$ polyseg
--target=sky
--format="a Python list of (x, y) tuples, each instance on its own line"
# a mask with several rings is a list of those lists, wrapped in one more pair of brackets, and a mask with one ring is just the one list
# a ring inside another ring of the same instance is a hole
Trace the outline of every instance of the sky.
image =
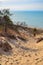
[(43, 0), (0, 0), (0, 9), (8, 9), (6, 8), (10, 9), (9, 8), (12, 10), (43, 10)]

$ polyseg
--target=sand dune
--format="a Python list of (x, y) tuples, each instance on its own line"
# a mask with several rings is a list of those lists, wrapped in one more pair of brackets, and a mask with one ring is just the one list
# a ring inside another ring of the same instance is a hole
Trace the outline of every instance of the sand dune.
[[(23, 41), (19, 38), (18, 38), (16, 34), (17, 41), (16, 39), (12, 39), (7, 37), (1, 37), (0, 35), (0, 41), (5, 40), (12, 46), (12, 51), (10, 52), (5, 52), (4, 49), (3, 51), (1, 47), (0, 50), (0, 65), (43, 65), (43, 40), (38, 43), (37, 44), (37, 39), (43, 36), (43, 35), (40, 34), (35, 36), (34, 38), (34, 36), (30, 36), (30, 34), (26, 34), (27, 32), (25, 34), (23, 33), (22, 32), (21, 36), (24, 37), (23, 35), (25, 35), (25, 39), (29, 39), (28, 40), (24, 42), (25, 41)], [(20, 31), (20, 33), (21, 33), (21, 32)], [(27, 35), (28, 35), (28, 36), (27, 37)]]

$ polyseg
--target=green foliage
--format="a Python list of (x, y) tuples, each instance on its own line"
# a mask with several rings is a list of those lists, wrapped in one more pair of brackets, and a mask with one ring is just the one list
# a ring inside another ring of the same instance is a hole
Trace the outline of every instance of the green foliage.
[(4, 10), (0, 10), (0, 18), (2, 18), (4, 22), (4, 24), (13, 24), (13, 23), (10, 18), (11, 14), (12, 15), (9, 10), (10, 9), (2, 9)]
[(3, 25), (3, 21), (4, 23), (5, 32), (7, 32), (7, 29), (8, 25), (12, 24), (10, 25), (14, 24), (13, 23), (10, 18), (11, 14), (12, 15), (9, 10), (10, 9), (2, 9), (4, 10), (0, 10), (0, 16), (1, 20), (0, 23), (1, 21)]
[(2, 9), (4, 10), (0, 10), (0, 16), (5, 16), (6, 15), (11, 16), (12, 15), (9, 10), (10, 9)]
[(13, 24), (13, 23), (10, 18), (10, 17), (6, 15), (2, 18), (4, 19), (6, 24)]

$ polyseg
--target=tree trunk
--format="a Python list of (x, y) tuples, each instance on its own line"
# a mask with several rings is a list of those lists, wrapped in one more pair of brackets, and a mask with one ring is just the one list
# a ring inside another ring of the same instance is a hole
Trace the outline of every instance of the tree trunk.
[(5, 24), (5, 32), (7, 35), (7, 24)]

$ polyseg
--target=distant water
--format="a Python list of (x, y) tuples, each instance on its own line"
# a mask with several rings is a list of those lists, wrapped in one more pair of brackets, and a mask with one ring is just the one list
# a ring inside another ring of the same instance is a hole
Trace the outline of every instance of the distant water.
[(14, 23), (19, 22), (26, 22), (26, 25), (27, 23), (29, 27), (34, 27), (43, 28), (43, 11), (15, 11), (11, 12), (15, 15), (12, 16), (12, 21), (13, 19)]

